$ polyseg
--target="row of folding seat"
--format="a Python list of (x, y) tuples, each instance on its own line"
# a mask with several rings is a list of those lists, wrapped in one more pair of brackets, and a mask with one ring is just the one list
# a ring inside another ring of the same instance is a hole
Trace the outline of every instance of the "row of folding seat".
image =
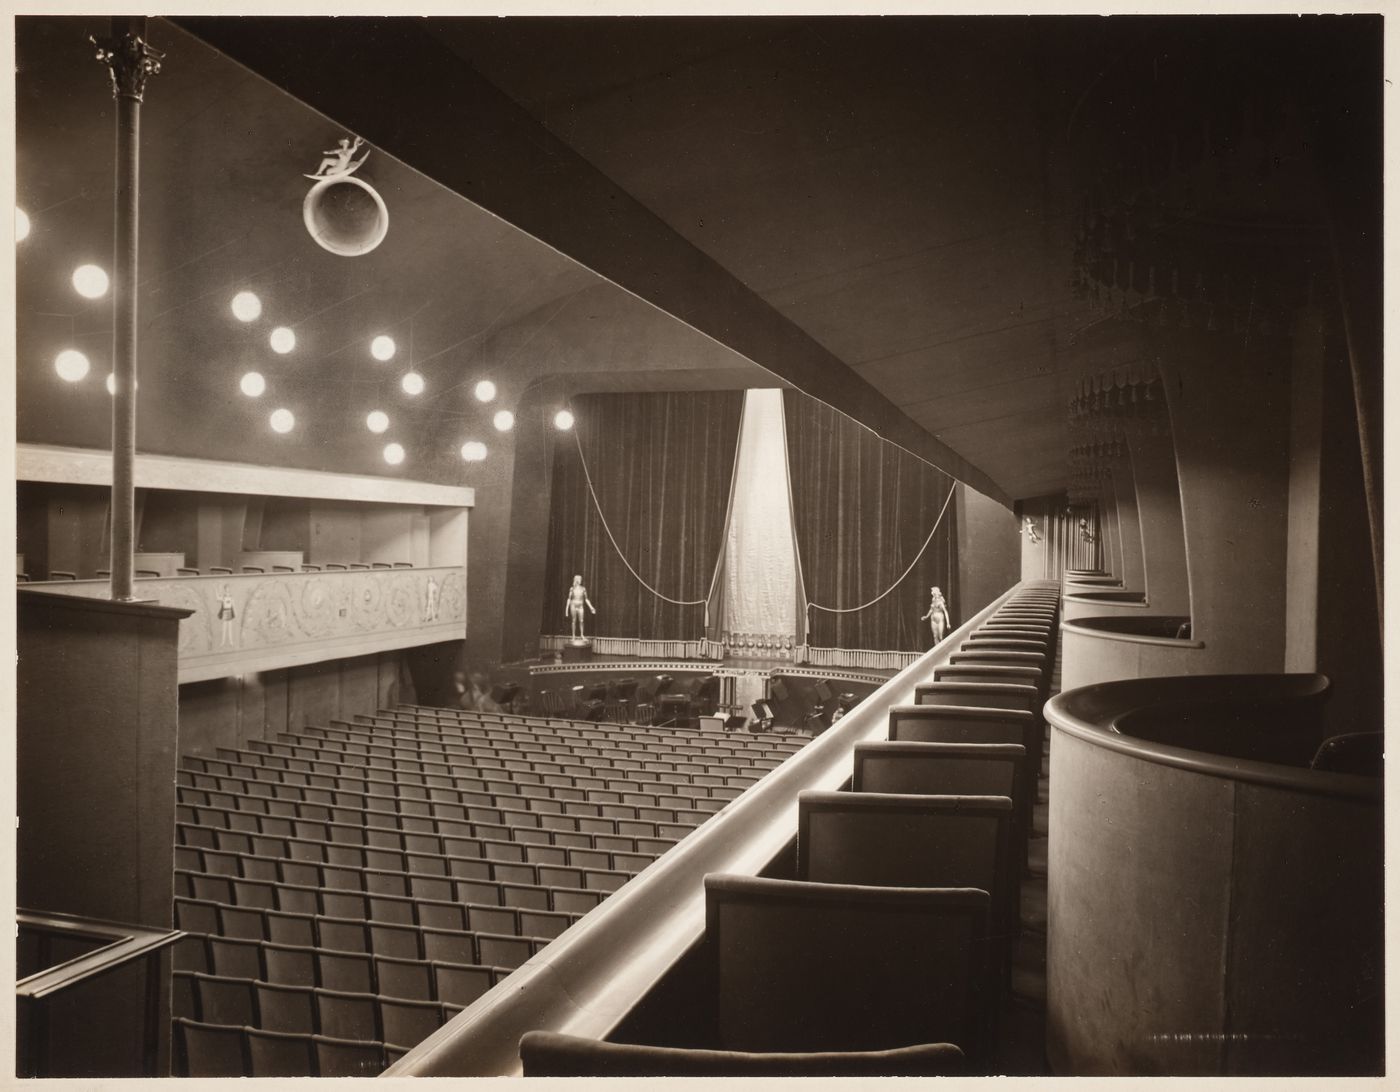
[[(266, 741), (252, 740), (246, 749), (225, 757), (248, 765), (284, 769), (302, 762), (306, 763), (304, 772), (324, 774), (369, 783), (380, 782), (398, 787), (393, 791), (402, 796), (405, 785), (453, 786), (459, 778), (495, 778), (526, 783), (543, 783), (547, 774), (565, 775), (578, 780), (588, 778), (611, 778), (621, 781), (652, 781), (679, 786), (694, 783), (641, 770), (637, 764), (626, 766), (621, 761), (574, 756), (571, 761), (549, 761), (543, 758), (492, 758), (488, 756), (459, 761), (438, 763), (425, 770), (395, 769), (387, 765), (346, 763), (338, 756)], [(706, 772), (723, 776), (726, 784), (750, 785), (777, 766), (774, 760), (757, 760), (751, 765), (709, 763)]]
[(182, 1018), (174, 1020), (174, 1046), (176, 1075), (184, 1077), (370, 1077), (378, 1075), (386, 1066), (407, 1052), (407, 1048), (386, 1046), (383, 1042), (350, 1041), (325, 1036), (265, 1031), (257, 1028), (208, 1025)]
[[(296, 865), (314, 868), (318, 885), (341, 890), (362, 890), (380, 895), (409, 895), (409, 883), (447, 877), (462, 879), (493, 879), (498, 882), (543, 886), (576, 886), (593, 890), (617, 890), (635, 874), (632, 870), (529, 859), (529, 854), (541, 855), (557, 846), (526, 846), (508, 841), (478, 841), (444, 839), (444, 853), (403, 853), (403, 868), (375, 854), (371, 847), (338, 846), (334, 843), (249, 836), (253, 847), (252, 854), (220, 849), (211, 835), (219, 831), (176, 822), (176, 855), (184, 848), (200, 849), (200, 870), (222, 875), (246, 875), (250, 878), (269, 878), (275, 861), (279, 880), (308, 873)], [(193, 864), (188, 857), (180, 856), (181, 865)], [(260, 869), (255, 861), (270, 862)]]
[[(379, 844), (396, 840), (383, 832), (399, 832), (407, 849), (430, 851), (439, 837), (479, 838), (653, 855), (666, 850), (675, 839), (659, 837), (661, 822), (632, 818), (645, 804), (600, 804), (601, 808), (617, 808), (622, 816), (598, 815), (589, 801), (573, 802), (566, 812), (553, 810), (554, 801), (534, 802), (537, 806), (520, 809), (484, 806), (432, 805), (427, 815), (337, 808), (226, 792), (177, 786), (177, 821), (218, 828), (237, 828), (259, 833), (283, 833), (299, 839), (355, 844)], [(687, 820), (719, 810), (723, 805), (716, 800), (701, 808), (685, 809)], [(668, 811), (671, 798), (661, 798), (666, 802), (654, 810), (673, 818), (679, 813)], [(618, 824), (631, 825), (625, 833)]]
[[(492, 822), (419, 817), (414, 822), (391, 826), (365, 826), (300, 819), (266, 812), (257, 807), (262, 798), (234, 797), (235, 808), (177, 804), (177, 823), (307, 841), (441, 854), (451, 852), (518, 860), (527, 859), (519, 845), (550, 845), (560, 852), (540, 856), (562, 862), (572, 856), (565, 850), (571, 848), (588, 853), (620, 853), (632, 856), (652, 856), (668, 847), (651, 844), (668, 840), (634, 835), (618, 835), (603, 822), (633, 819), (653, 823), (670, 838), (674, 831), (696, 827), (720, 807), (688, 810), (629, 804), (573, 805), (584, 814), (569, 816), (542, 816), (533, 812), (499, 812), (502, 821)], [(476, 849), (459, 845), (449, 852), (446, 840), (480, 843)], [(484, 851), (486, 844), (515, 845), (513, 850)], [(590, 863), (600, 868), (615, 867), (592, 857)], [(630, 848), (610, 839), (631, 838)], [(599, 830), (586, 830), (587, 826), (606, 827)], [(211, 845), (207, 839), (193, 844)]]
[[(758, 780), (758, 773), (715, 775), (704, 782), (672, 782), (641, 777), (627, 778), (624, 771), (601, 769), (584, 774), (580, 768), (566, 767), (558, 772), (545, 768), (527, 771), (481, 766), (448, 775), (426, 775), (422, 782), (398, 781), (376, 771), (372, 777), (346, 777), (335, 773), (290, 771), (280, 767), (240, 764), (191, 756), (181, 762), (181, 783), (217, 789), (221, 784), (211, 778), (227, 778), (230, 790), (273, 798), (325, 802), (326, 793), (340, 794), (333, 799), (351, 806), (368, 807), (369, 800), (428, 801), (492, 804), (483, 796), (495, 795), (582, 800), (591, 798), (619, 800), (606, 792), (640, 792), (655, 795), (672, 794), (693, 799), (731, 799)], [(350, 796), (368, 797), (366, 803), (356, 803)], [(391, 810), (405, 810), (401, 804)]]
[[(604, 758), (613, 763), (628, 763), (618, 768), (632, 768), (664, 773), (688, 772), (677, 770), (677, 760), (655, 760), (649, 747), (619, 747), (615, 745), (564, 744), (545, 741), (518, 742), (482, 741), (443, 742), (401, 726), (395, 729), (379, 728), (363, 735), (318, 727), (307, 727), (299, 733), (278, 733), (275, 742), (316, 747), (325, 752), (334, 751), (396, 761), (396, 768), (412, 770), (414, 762), (439, 762), (454, 757), (509, 756), (531, 761), (551, 761), (557, 757), (583, 757)], [(776, 765), (790, 757), (791, 752), (766, 749), (732, 756), (696, 752), (691, 762), (682, 764), (702, 768), (711, 765), (747, 768), (758, 762)]]
[(387, 717), (406, 716), (417, 721), (435, 721), (440, 724), (477, 725), (501, 724), (507, 727), (535, 727), (569, 731), (585, 736), (644, 739), (650, 742), (665, 744), (680, 740), (709, 741), (747, 746), (755, 744), (784, 748), (800, 749), (807, 741), (785, 733), (769, 732), (742, 732), (697, 728), (676, 728), (582, 721), (565, 718), (533, 718), (436, 707), (401, 707), (397, 710), (383, 710), (371, 715), (357, 715), (356, 721)]
[[(583, 888), (589, 869), (548, 865), (518, 865), (475, 858), (450, 858), (441, 863), (451, 874), (418, 872), (403, 868), (368, 868), (346, 863), (336, 864), (176, 846), (176, 870), (231, 879), (267, 881), (337, 893), (365, 894), (386, 900), (381, 912), (370, 912), (368, 916), (400, 920), (388, 908), (394, 900), (447, 899), (579, 915), (592, 910), (623, 877), (614, 872), (603, 873), (593, 881), (605, 881), (609, 887)], [(529, 868), (530, 883), (506, 877), (505, 870)]]
[(390, 997), (371, 992), (358, 992), (272, 983), (246, 978), (232, 978), (188, 972), (175, 972), (172, 985), (172, 1012), (178, 1017), (193, 1018), (203, 1023), (230, 1026), (251, 1026), (270, 1031), (324, 1035), (347, 1040), (378, 1041), (410, 1048), (432, 1033), (461, 1008), (434, 1001)]
[(296, 735), (340, 740), (373, 748), (400, 748), (411, 750), (480, 745), (542, 749), (556, 747), (601, 750), (616, 755), (641, 757), (650, 762), (669, 762), (654, 756), (659, 748), (670, 754), (678, 747), (695, 756), (711, 756), (764, 757), (781, 761), (801, 748), (802, 742), (792, 740), (779, 744), (756, 740), (753, 736), (725, 735), (725, 743), (696, 742), (688, 735), (634, 734), (623, 737), (608, 734), (544, 729), (523, 730), (458, 729), (421, 718), (398, 716), (384, 719), (388, 723), (364, 723), (332, 719), (325, 725), (307, 725)]
[[(709, 799), (732, 800), (758, 779), (756, 774), (713, 775), (705, 782), (693, 783), (687, 776), (661, 775), (648, 771), (647, 776), (621, 777), (617, 771), (605, 770), (578, 778), (561, 771), (557, 780), (564, 784), (551, 786), (542, 781), (514, 781), (510, 775), (517, 772), (489, 767), (465, 766), (458, 769), (473, 771), (468, 775), (449, 774), (450, 786), (436, 786), (438, 799), (446, 803), (462, 800), (461, 793), (477, 793), (463, 802), (482, 803), (482, 795), (516, 796), (554, 799), (550, 787), (577, 790), (563, 794), (564, 798), (606, 800), (619, 803), (623, 798), (608, 793), (637, 793), (641, 803), (644, 796), (673, 796), (692, 807), (696, 801)], [(288, 784), (279, 776), (266, 777), (261, 765), (191, 758), (182, 771), (227, 779), (229, 791), (278, 799), (304, 801), (306, 785)], [(374, 791), (363, 794), (377, 800), (421, 799), (416, 795), (400, 795), (389, 787), (393, 782), (374, 782)], [(523, 785), (537, 786), (526, 792)], [(542, 775), (544, 769), (529, 772)]]
[[(315, 737), (298, 737), (298, 743), (275, 740), (251, 740), (241, 755), (255, 753), (300, 759), (314, 764), (308, 768), (326, 772), (314, 763), (330, 763), (338, 767), (344, 776), (390, 775), (395, 780), (414, 775), (450, 775), (456, 770), (464, 772), (475, 766), (529, 771), (539, 767), (559, 766), (558, 772), (577, 772), (585, 776), (596, 771), (643, 771), (641, 758), (628, 754), (610, 755), (600, 749), (572, 751), (561, 748), (535, 751), (500, 747), (468, 749), (464, 746), (460, 755), (444, 753), (430, 761), (420, 759), (400, 759), (345, 750), (317, 743)], [(706, 772), (758, 777), (776, 767), (784, 760), (759, 756), (704, 756)], [(238, 761), (258, 761), (240, 757)]]
[[(500, 838), (499, 829), (511, 827), (506, 819), (524, 811), (539, 815), (538, 827), (564, 833), (588, 833), (603, 837), (606, 849), (652, 853), (663, 851), (691, 829), (694, 823), (678, 823), (636, 817), (643, 805), (599, 800), (558, 800), (554, 798), (508, 798), (478, 793), (481, 799), (466, 805), (435, 801), (399, 801), (397, 810), (380, 810), (381, 798), (371, 798), (376, 808), (364, 810), (334, 804), (304, 803), (187, 784), (193, 777), (177, 777), (178, 822), (196, 823), (196, 809), (215, 809), (244, 815), (216, 825), (261, 832), (259, 823), (245, 816), (269, 816), (290, 821), (323, 822), (424, 834), (452, 834), (457, 836)], [(609, 837), (641, 839), (634, 847), (608, 840)], [(559, 844), (594, 845), (586, 840), (564, 838)], [(526, 834), (520, 840), (543, 842), (548, 840)], [(719, 808), (712, 805), (694, 811), (710, 812)], [(524, 801), (518, 808), (501, 801)], [(522, 822), (523, 831), (535, 828)]]
[(508, 976), (513, 968), (471, 965), (326, 950), (261, 941), (188, 933), (177, 945), (174, 955), (174, 970), (302, 987), (314, 987), (356, 993), (372, 993), (394, 998), (444, 1002), (464, 1008)]
[(323, 915), (237, 906), (176, 896), (175, 903), (177, 928), (185, 931), (296, 946), (408, 959), (507, 967), (517, 967), (544, 947), (551, 938), (445, 929), (409, 924), (334, 917)]
[(418, 877), (411, 897), (371, 894), (176, 869), (175, 890), (180, 897), (235, 906), (367, 921), (378, 921), (460, 931), (490, 932), (535, 937), (557, 937), (581, 915), (542, 908), (506, 906), (498, 902), (478, 903), (471, 899), (471, 885), (478, 881), (456, 881), (431, 877)]

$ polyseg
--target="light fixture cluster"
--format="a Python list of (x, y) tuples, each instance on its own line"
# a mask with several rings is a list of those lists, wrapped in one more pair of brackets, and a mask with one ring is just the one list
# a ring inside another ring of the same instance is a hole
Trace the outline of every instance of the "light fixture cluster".
[[(110, 290), (110, 277), (103, 268), (87, 262), (75, 268), (71, 279), (74, 290), (89, 301), (102, 298)], [(77, 348), (65, 348), (54, 358), (54, 370), (63, 381), (74, 383), (81, 381), (91, 372), (91, 361)], [(230, 310), (237, 321), (249, 325), (263, 316), (263, 302), (254, 291), (240, 290), (230, 299)], [(298, 342), (293, 328), (278, 325), (269, 332), (269, 345), (276, 354), (287, 355), (294, 351)], [(239, 378), (240, 393), (249, 398), (261, 398), (268, 390), (268, 381), (262, 373), (250, 369)], [(370, 340), (369, 351), (374, 360), (387, 363), (397, 355), (397, 344), (391, 336), (381, 333)], [(286, 435), (296, 428), (296, 417), (290, 409), (280, 406), (269, 413), (268, 424), (275, 433)], [(488, 457), (488, 446), (479, 440), (468, 440), (460, 446), (460, 457), (467, 462), (482, 462)], [(401, 376), (400, 387), (408, 396), (419, 396), (427, 388), (423, 375), (411, 369)], [(381, 409), (369, 411), (364, 421), (369, 431), (379, 436), (390, 429), (390, 417)], [(481, 379), (472, 390), (477, 401), (487, 405), (495, 400), (499, 390), (491, 379)], [(515, 414), (504, 407), (493, 414), (492, 423), (497, 432), (510, 432), (515, 426)], [(31, 232), (31, 221), (23, 209), (15, 207), (15, 241), (23, 242)], [(407, 457), (404, 446), (392, 441), (383, 448), (383, 459), (391, 466), (401, 465)], [(571, 429), (575, 421), (570, 411), (562, 408), (554, 416), (555, 427), (561, 430)], [(109, 373), (105, 382), (109, 394), (116, 394), (115, 376)]]

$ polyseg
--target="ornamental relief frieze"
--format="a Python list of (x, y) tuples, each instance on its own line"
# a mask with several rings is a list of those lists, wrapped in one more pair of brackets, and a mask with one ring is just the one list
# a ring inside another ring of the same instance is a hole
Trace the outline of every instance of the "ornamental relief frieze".
[[(137, 597), (194, 612), (180, 622), (178, 652), (182, 659), (288, 646), (432, 626), (465, 622), (465, 572), (460, 566), (423, 569), (357, 570), (341, 573), (308, 573), (138, 580)], [(82, 581), (53, 588), (71, 594), (104, 598), (108, 588), (106, 581)]]

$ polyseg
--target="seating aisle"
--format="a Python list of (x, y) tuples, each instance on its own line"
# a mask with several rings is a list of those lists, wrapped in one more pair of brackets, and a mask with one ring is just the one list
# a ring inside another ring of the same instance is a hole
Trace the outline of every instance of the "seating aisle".
[[(1020, 895), (1020, 931), (1013, 963), (1011, 991), (1003, 1017), (1002, 1073), (1015, 1076), (1049, 1075), (1044, 1051), (1045, 1043), (1049, 757), (1050, 738), (1048, 725), (1044, 725), (1044, 754), (1039, 772), (1033, 822)], [(1060, 652), (1058, 645), (1049, 690), (1051, 697), (1060, 691)]]
[(806, 743), (806, 737), (618, 725), (406, 706), (199, 758), (186, 756), (180, 769), (176, 856), (176, 924), (191, 934), (177, 948), (174, 976), (175, 1072), (185, 1076), (363, 1076), (377, 1073), (540, 950), (634, 875)]

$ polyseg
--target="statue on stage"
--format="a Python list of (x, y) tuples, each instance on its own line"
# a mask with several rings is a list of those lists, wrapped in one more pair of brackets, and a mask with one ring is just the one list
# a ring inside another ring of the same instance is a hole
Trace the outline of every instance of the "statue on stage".
[(596, 610), (588, 599), (582, 576), (576, 574), (573, 578), (573, 582), (567, 594), (565, 618), (571, 621), (571, 637), (578, 641), (587, 641), (584, 629), (584, 607), (596, 616)]
[(946, 602), (939, 587), (934, 586), (930, 588), (931, 600), (929, 610), (919, 621), (930, 621), (933, 638), (935, 645), (942, 641), (950, 624)]

